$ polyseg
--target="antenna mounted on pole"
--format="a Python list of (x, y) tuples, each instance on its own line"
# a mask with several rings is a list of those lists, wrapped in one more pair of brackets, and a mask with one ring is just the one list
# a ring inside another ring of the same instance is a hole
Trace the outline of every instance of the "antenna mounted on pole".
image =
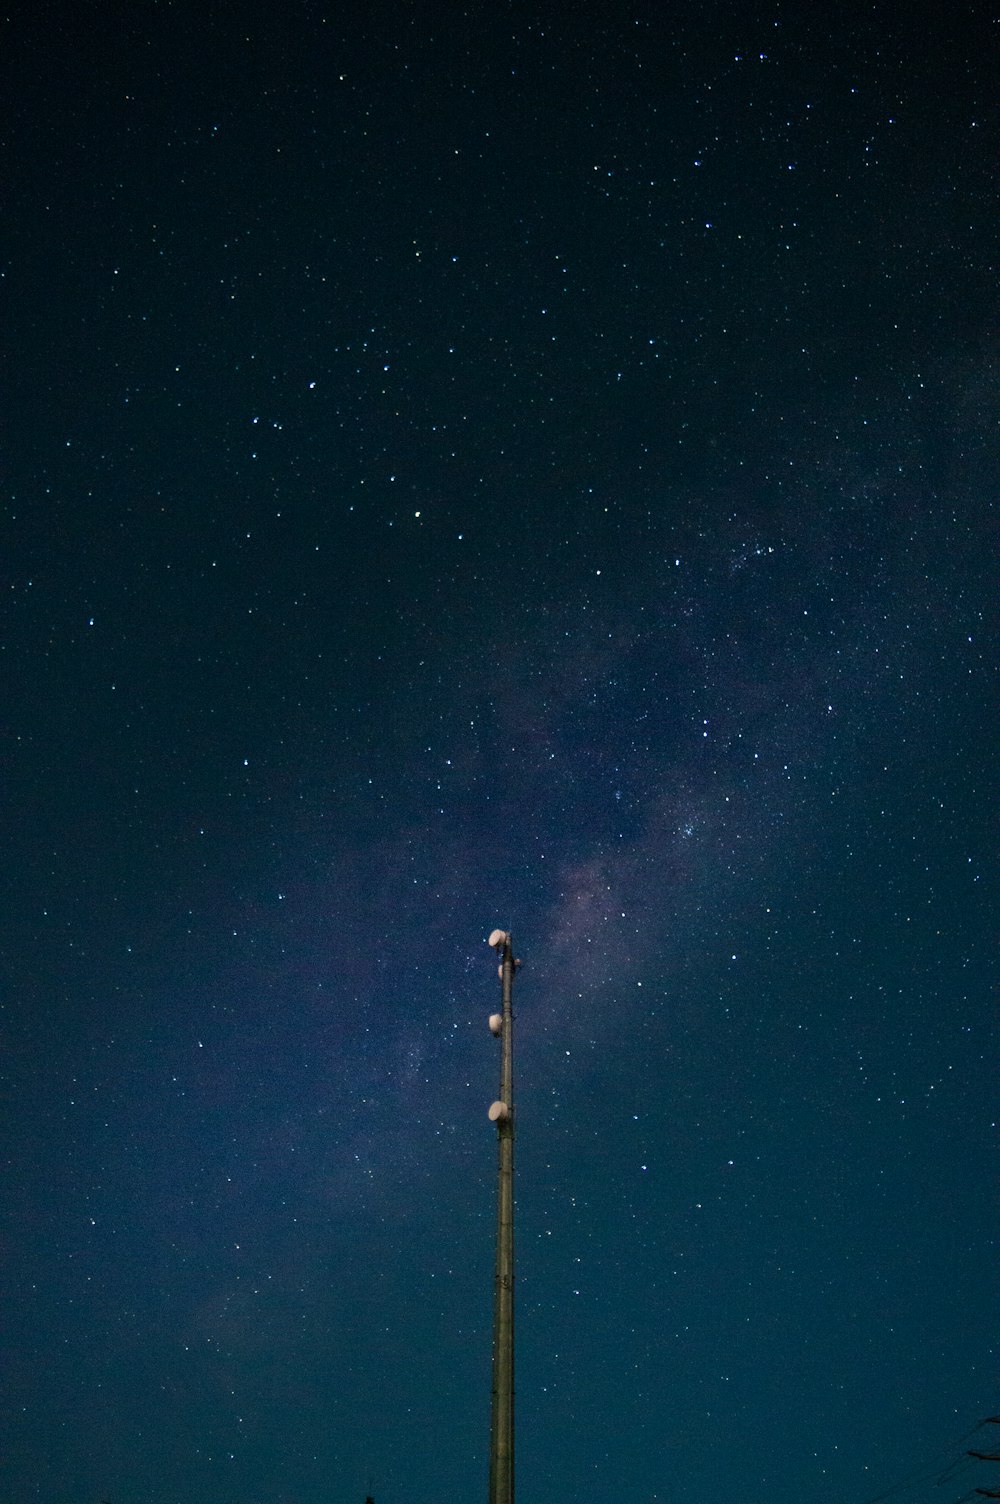
[(498, 1153), (497, 1229), (494, 1298), (489, 1504), (514, 1504), (514, 1435), (513, 1292), (514, 1270), (513, 1235), (513, 1169), (514, 1123), (513, 1086), (512, 991), (514, 972), (519, 963), (514, 957), (511, 936), (498, 928), (490, 934), (489, 943), (500, 955), (501, 1013), (489, 1016), (490, 1032), (501, 1040), (502, 1056), (499, 1097), (489, 1108), (489, 1118), (498, 1128)]

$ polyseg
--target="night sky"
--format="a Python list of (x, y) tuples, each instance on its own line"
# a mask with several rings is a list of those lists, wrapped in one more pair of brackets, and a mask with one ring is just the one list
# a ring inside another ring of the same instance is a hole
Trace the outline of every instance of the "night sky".
[(988, 11), (966, 5), (549, 3), (38, 3), (8, 15), (3, 43), (2, 668), (5, 1407), (4, 1504), (389, 1504), (486, 1504), (498, 1053), (485, 1022), (500, 997), (489, 931), (510, 928), (516, 947), (518, 1492), (523, 1504), (601, 1501), (861, 1504), (889, 1489), (904, 1504), (1000, 1487), (1000, 1464), (958, 1462), (967, 1446), (997, 1449), (997, 1355), (993, 893), (996, 320), (994, 58)]

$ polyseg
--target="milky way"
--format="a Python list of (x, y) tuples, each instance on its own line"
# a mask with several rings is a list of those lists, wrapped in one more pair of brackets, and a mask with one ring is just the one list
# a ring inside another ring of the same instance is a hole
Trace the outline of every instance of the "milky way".
[(7, 850), (2, 996), (7, 1046), (8, 1497), (46, 1501), (454, 1504), (486, 1491), (497, 1077), (494, 925), (517, 944), (517, 1425), (519, 1494), (560, 1504), (610, 1492), (682, 1504), (724, 1495), (749, 1503), (953, 1500), (998, 1480), (962, 1440), (996, 1407), (989, 1137), (995, 1115), (990, 904), (992, 499), (996, 491), (989, 51), (984, 16), (779, 6), (775, 11), (413, 6), (204, 10), (178, 4), (13, 20), (9, 62), (3, 757)]

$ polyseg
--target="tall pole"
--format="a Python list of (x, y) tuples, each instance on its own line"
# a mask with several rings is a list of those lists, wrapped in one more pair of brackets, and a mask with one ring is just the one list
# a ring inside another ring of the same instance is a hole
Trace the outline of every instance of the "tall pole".
[(512, 1004), (513, 974), (518, 963), (514, 958), (511, 937), (506, 931), (494, 930), (488, 941), (499, 953), (503, 1012), (490, 1016), (490, 1031), (501, 1039), (502, 1055), (499, 1098), (489, 1109), (489, 1118), (498, 1126), (497, 1230), (494, 1297), (489, 1504), (514, 1504), (514, 1367), (513, 1336), (514, 1305), (513, 1194), (514, 1139)]

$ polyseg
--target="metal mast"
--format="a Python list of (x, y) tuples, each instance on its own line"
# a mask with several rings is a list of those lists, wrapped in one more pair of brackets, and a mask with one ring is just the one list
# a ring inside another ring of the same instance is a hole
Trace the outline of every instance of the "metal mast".
[(506, 931), (494, 930), (488, 940), (501, 957), (499, 970), (502, 988), (502, 1013), (490, 1015), (490, 1031), (501, 1040), (502, 1056), (499, 1099), (490, 1106), (489, 1117), (498, 1129), (497, 1231), (494, 1298), (489, 1504), (514, 1504), (514, 1409), (513, 1292), (514, 1270), (513, 1231), (513, 1153), (514, 1145), (512, 991), (514, 971), (519, 962), (514, 959), (511, 937)]

